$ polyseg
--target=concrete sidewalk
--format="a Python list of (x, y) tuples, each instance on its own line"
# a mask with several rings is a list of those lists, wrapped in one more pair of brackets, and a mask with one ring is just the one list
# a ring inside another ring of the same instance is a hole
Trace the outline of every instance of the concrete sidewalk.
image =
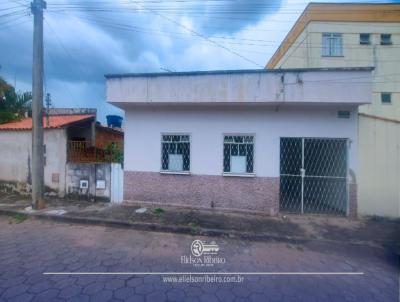
[(333, 241), (383, 247), (396, 250), (400, 241), (400, 221), (378, 218), (349, 219), (344, 217), (338, 217), (318, 215), (289, 215), (273, 217), (256, 214), (224, 212), (213, 210), (200, 210), (172, 207), (146, 206), (146, 210), (143, 214), (136, 212), (142, 205), (134, 203), (115, 205), (109, 203), (54, 199), (48, 200), (46, 209), (38, 211), (29, 210), (30, 200), (20, 196), (1, 193), (0, 198), (0, 214), (29, 216), (35, 218), (53, 220), (72, 223), (80, 223), (132, 228), (140, 230), (183, 233), (198, 235), (221, 236), (243, 238), (255, 240), (267, 240), (296, 242), (316, 240), (321, 241)]

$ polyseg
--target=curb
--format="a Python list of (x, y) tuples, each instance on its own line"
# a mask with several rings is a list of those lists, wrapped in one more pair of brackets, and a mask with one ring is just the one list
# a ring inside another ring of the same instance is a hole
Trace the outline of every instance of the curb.
[(218, 229), (200, 228), (202, 227), (195, 228), (184, 226), (165, 225), (163, 224), (138, 222), (128, 222), (109, 219), (86, 217), (80, 217), (64, 215), (55, 215), (39, 213), (28, 213), (20, 210), (0, 209), (0, 215), (12, 216), (17, 214), (40, 220), (45, 220), (57, 222), (81, 224), (90, 225), (133, 229), (141, 231), (146, 231), (170, 233), (187, 234), (191, 235), (221, 237), (252, 240), (257, 241), (268, 241), (292, 243), (295, 244), (313, 241), (318, 242), (349, 244), (366, 246), (378, 248), (382, 248), (385, 242), (373, 243), (369, 241), (357, 241), (351, 240), (345, 241), (341, 241), (322, 238), (316, 238), (293, 236), (281, 236), (264, 233), (254, 234), (256, 233), (243, 232), (232, 230), (230, 231)]

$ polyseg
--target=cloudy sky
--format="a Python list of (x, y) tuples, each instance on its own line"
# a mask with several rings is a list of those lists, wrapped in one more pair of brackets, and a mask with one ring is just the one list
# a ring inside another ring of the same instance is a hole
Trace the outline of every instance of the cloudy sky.
[[(106, 114), (122, 114), (118, 109), (106, 103), (104, 74), (113, 73), (178, 71), (220, 69), (262, 68), (269, 59), (309, 1), (301, 0), (150, 0), (143, 1), (116, 0), (48, 0), (44, 15), (45, 71), (45, 92), (51, 93), (54, 107), (89, 107), (98, 109), (98, 119), (104, 123)], [(32, 17), (29, 12), (29, 0), (0, 0), (0, 75), (11, 83), (16, 84), (17, 90), (31, 90), (32, 40)]]

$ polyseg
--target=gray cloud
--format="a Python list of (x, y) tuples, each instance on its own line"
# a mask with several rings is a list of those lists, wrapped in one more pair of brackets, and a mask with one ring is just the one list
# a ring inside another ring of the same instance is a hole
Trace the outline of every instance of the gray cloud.
[(211, 34), (220, 33), (233, 33), (247, 26), (258, 22), (264, 18), (266, 14), (271, 14), (276, 12), (281, 8), (282, 2), (281, 0), (267, 1), (254, 0), (218, 1), (212, 0), (210, 1), (202, 1), (200, 6), (201, 14), (195, 12), (194, 15), (198, 18), (195, 19), (204, 32)]
[[(45, 13), (45, 67), (47, 91), (52, 93), (55, 106), (98, 107), (101, 114), (118, 111), (105, 103), (105, 95), (104, 74), (145, 71), (161, 71), (160, 67), (179, 70), (215, 68), (227, 68), (254, 67), (227, 52), (209, 44), (198, 37), (188, 34), (187, 30), (165, 19), (164, 15), (209, 37), (218, 33), (234, 34), (244, 28), (257, 24), (267, 15), (276, 12), (281, 5), (281, 1), (212, 0), (200, 1), (181, 2), (171, 2), (167, 5), (148, 2), (144, 5), (151, 10), (143, 9), (138, 11), (138, 5), (126, 5), (126, 1), (112, 2), (102, 11), (91, 9), (97, 1), (85, 1), (86, 7), (67, 6), (77, 1), (50, 2)], [(0, 40), (4, 42), (0, 48), (0, 75), (5, 76), (11, 83), (16, 77), (19, 89), (30, 89), (32, 56), (32, 16), (26, 16), (26, 23), (8, 27), (3, 30), (0, 23)], [(210, 55), (211, 50), (221, 54), (220, 57)]]

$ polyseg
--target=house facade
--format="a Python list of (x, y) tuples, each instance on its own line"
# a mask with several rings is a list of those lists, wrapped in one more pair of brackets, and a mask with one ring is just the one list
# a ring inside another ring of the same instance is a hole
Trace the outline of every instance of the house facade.
[(202, 208), (210, 208), (260, 212), (275, 215), (281, 211), (346, 214), (351, 216), (356, 212), (357, 144), (357, 106), (370, 102), (371, 85), (363, 80), (349, 83), (344, 80), (349, 77), (370, 78), (371, 68), (356, 69), (300, 69), (280, 71), (252, 70), (141, 74), (107, 75), (107, 100), (112, 104), (125, 110), (124, 185), (124, 199), (143, 203), (166, 204)]
[(359, 107), (359, 154), (360, 164), (358, 184), (359, 190), (359, 212), (363, 214), (391, 216), (400, 217), (400, 150), (400, 75), (398, 71), (400, 67), (400, 4), (324, 3), (310, 3), (266, 65), (267, 69), (304, 68), (347, 67), (369, 66), (374, 67), (372, 74), (372, 102)]
[[(123, 146), (123, 135), (121, 131), (101, 126), (96, 123), (96, 109), (82, 109), (58, 108), (49, 110), (48, 116), (43, 117), (44, 137), (44, 181), (46, 194), (64, 197), (71, 195), (93, 199), (104, 199), (109, 200), (111, 195), (111, 168), (110, 163), (112, 159), (104, 149), (107, 145), (114, 143), (119, 146)], [(0, 189), (26, 194), (31, 193), (32, 129), (32, 118), (25, 118), (21, 120), (0, 125)]]

